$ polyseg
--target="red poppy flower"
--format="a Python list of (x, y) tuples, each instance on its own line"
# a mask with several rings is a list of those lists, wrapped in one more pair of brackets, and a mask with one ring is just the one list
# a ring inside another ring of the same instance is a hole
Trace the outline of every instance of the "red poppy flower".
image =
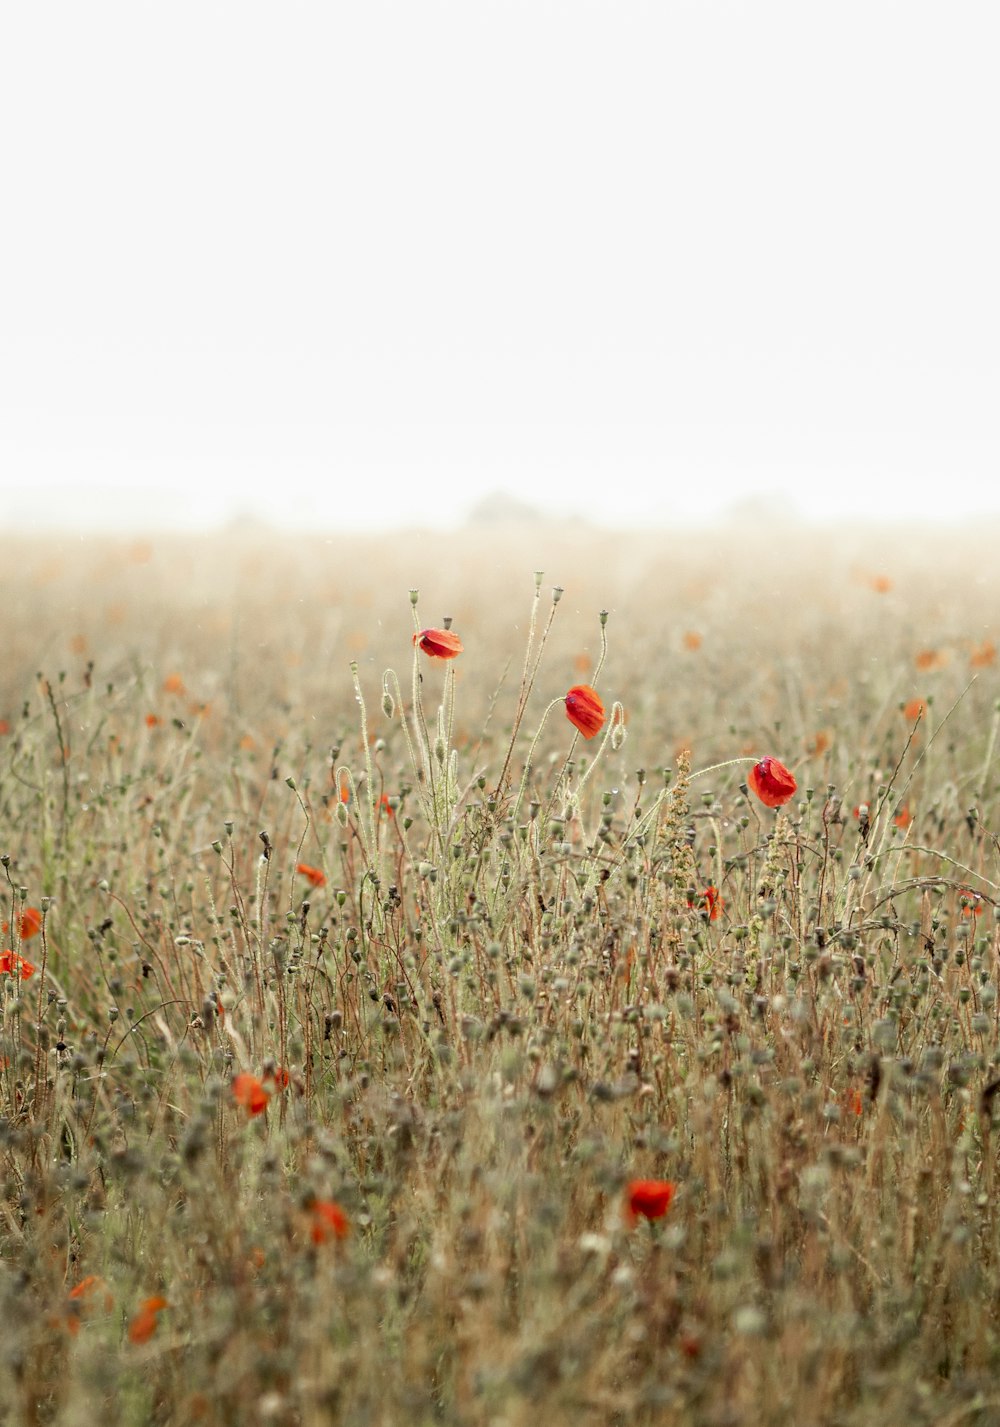
[(326, 1242), (332, 1238), (343, 1239), (349, 1234), (349, 1223), (346, 1213), (335, 1201), (314, 1200), (310, 1206), (312, 1221), (310, 1232), (313, 1243), (320, 1244)]
[(161, 720), (154, 712), (150, 712), (145, 715), (145, 723), (147, 727), (152, 728), (159, 726), (161, 724)]
[(921, 716), (926, 713), (926, 705), (925, 701), (919, 698), (911, 698), (903, 707), (903, 713), (905, 718), (909, 721), (914, 721)]
[(970, 888), (963, 886), (960, 890), (960, 905), (960, 912), (963, 917), (978, 917), (982, 915), (983, 905), (979, 896)]
[(667, 1213), (677, 1188), (673, 1182), (656, 1180), (634, 1180), (629, 1182), (626, 1189), (627, 1203), (630, 1218), (634, 1223), (640, 1216), (650, 1220), (662, 1218)]
[(308, 880), (313, 887), (321, 887), (325, 885), (326, 881), (326, 877), (322, 870), (305, 863), (298, 863), (296, 868), (297, 872)]
[(27, 979), (34, 974), (36, 967), (21, 956), (12, 954), (12, 950), (8, 949), (0, 953), (0, 974), (13, 974), (17, 973), (22, 980)]
[[(715, 921), (725, 904), (717, 888), (709, 885), (701, 894), (700, 901), (703, 905), (710, 921)], [(689, 908), (694, 908), (697, 903), (693, 900), (688, 900), (687, 904)]]
[(76, 1284), (73, 1288), (69, 1290), (68, 1297), (72, 1300), (84, 1298), (91, 1294), (103, 1281), (98, 1275), (89, 1274)]
[(105, 1312), (110, 1313), (114, 1306), (112, 1296), (103, 1279), (96, 1274), (89, 1274), (68, 1291), (66, 1308), (62, 1321), (67, 1331), (73, 1336), (78, 1335), (81, 1319), (89, 1308), (94, 1307), (99, 1291), (103, 1289), (103, 1304)]
[(130, 1322), (128, 1334), (129, 1341), (136, 1344), (143, 1344), (152, 1337), (157, 1328), (159, 1312), (168, 1306), (167, 1300), (161, 1296), (154, 1296), (144, 1300)]
[(605, 720), (605, 712), (604, 705), (594, 689), (588, 685), (580, 685), (572, 687), (565, 697), (566, 714), (570, 721), (587, 740), (592, 739), (601, 729)]
[(414, 634), (413, 643), (423, 652), (433, 658), (450, 659), (463, 652), (464, 647), (459, 637), (449, 630), (430, 628)]
[(748, 786), (767, 807), (775, 808), (789, 801), (797, 789), (797, 783), (791, 772), (776, 758), (766, 756), (752, 768), (748, 777)]
[(246, 1109), (250, 1116), (257, 1116), (266, 1109), (270, 1096), (260, 1079), (246, 1072), (236, 1075), (231, 1086), (233, 1097), (236, 1103)]
[[(42, 915), (38, 908), (28, 907), (21, 914), (19, 921), (21, 941), (27, 940), (38, 934), (42, 925)], [(9, 923), (5, 921), (0, 929), (4, 935), (9, 931)]]
[(291, 1077), (289, 1071), (283, 1067), (278, 1066), (273, 1069), (265, 1072), (264, 1079), (270, 1079), (277, 1088), (282, 1089), (289, 1087)]
[(42, 915), (39, 909), (32, 907), (26, 907), (21, 915), (20, 924), (20, 931), (22, 940), (26, 940), (36, 935), (41, 930), (42, 922)]

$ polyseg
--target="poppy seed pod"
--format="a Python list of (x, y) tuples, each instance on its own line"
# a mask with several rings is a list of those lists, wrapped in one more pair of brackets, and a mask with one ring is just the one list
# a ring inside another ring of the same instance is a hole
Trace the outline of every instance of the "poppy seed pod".
[(789, 801), (797, 790), (797, 783), (789, 769), (776, 758), (766, 756), (752, 768), (747, 780), (748, 785), (765, 806), (772, 808), (778, 807)]

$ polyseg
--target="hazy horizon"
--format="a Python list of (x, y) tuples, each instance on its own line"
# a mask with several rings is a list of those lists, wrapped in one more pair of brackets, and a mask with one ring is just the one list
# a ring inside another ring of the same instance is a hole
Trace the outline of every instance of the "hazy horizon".
[(83, 8), (11, 7), (0, 22), (0, 117), (8, 143), (0, 337), (0, 510), (10, 523), (108, 526), (135, 509), (132, 491), (147, 492), (145, 523), (202, 529), (245, 516), (290, 528), (452, 527), (497, 488), (554, 516), (617, 525), (711, 521), (755, 493), (777, 491), (803, 520), (976, 519), (1000, 509), (1000, 267), (1000, 191), (991, 183), (1000, 101), (993, 71), (1000, 43), (1000, 9), (979, 0), (957, 9), (875, 0), (825, 10), (784, 0), (741, 6), (515, 0), (501, 8), (465, 0), (269, 9), (230, 3), (162, 9), (98, 0)]

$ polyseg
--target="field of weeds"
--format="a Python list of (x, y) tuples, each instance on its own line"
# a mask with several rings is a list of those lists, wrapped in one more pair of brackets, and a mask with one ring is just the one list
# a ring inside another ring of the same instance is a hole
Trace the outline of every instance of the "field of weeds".
[[(290, 540), (250, 532), (203, 540), (19, 542), (1, 573), (5, 644), (0, 669), (3, 918), (1, 1071), (0, 1406), (4, 1423), (155, 1424), (473, 1424), (477, 1427), (943, 1423), (974, 1427), (1000, 1422), (1000, 1236), (995, 1179), (1000, 1047), (997, 963), (1000, 574), (988, 535), (805, 533), (756, 525), (719, 536), (519, 533)], [(767, 757), (791, 770), (796, 791), (772, 808), (757, 795), (752, 769)], [(568, 718), (567, 692), (582, 685), (585, 731)]]

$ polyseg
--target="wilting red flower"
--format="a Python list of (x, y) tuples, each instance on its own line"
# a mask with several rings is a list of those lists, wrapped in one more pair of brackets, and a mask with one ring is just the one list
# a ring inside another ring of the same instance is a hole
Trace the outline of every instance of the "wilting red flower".
[(313, 887), (321, 887), (325, 885), (326, 881), (326, 877), (322, 870), (305, 863), (298, 863), (296, 867), (296, 871), (308, 880)]
[(138, 1310), (131, 1320), (128, 1332), (129, 1341), (135, 1344), (142, 1344), (148, 1341), (156, 1331), (159, 1313), (169, 1305), (164, 1297), (158, 1295), (143, 1300)]
[(346, 1213), (336, 1202), (325, 1200), (314, 1200), (309, 1207), (312, 1218), (310, 1233), (313, 1243), (318, 1244), (326, 1242), (332, 1238), (343, 1239), (349, 1234), (349, 1223)]
[(250, 1116), (260, 1115), (266, 1108), (271, 1096), (259, 1078), (245, 1072), (236, 1075), (231, 1086), (233, 1097), (236, 1103), (246, 1109)]
[(430, 628), (414, 634), (413, 643), (423, 652), (434, 658), (451, 659), (462, 653), (464, 647), (459, 637), (449, 630)]
[(766, 756), (752, 768), (748, 777), (748, 786), (767, 807), (775, 808), (789, 801), (796, 791), (797, 783), (791, 772), (776, 758)]
[(34, 974), (36, 967), (21, 956), (15, 955), (8, 949), (0, 953), (0, 974), (12, 974), (16, 972), (22, 980), (27, 979)]
[(601, 729), (605, 720), (605, 712), (604, 705), (594, 689), (588, 685), (578, 685), (570, 689), (565, 697), (566, 714), (570, 721), (587, 740), (592, 739)]
[(629, 1182), (626, 1189), (627, 1205), (629, 1216), (633, 1224), (640, 1216), (650, 1220), (662, 1218), (667, 1213), (677, 1188), (673, 1182), (656, 1180), (634, 1180)]

